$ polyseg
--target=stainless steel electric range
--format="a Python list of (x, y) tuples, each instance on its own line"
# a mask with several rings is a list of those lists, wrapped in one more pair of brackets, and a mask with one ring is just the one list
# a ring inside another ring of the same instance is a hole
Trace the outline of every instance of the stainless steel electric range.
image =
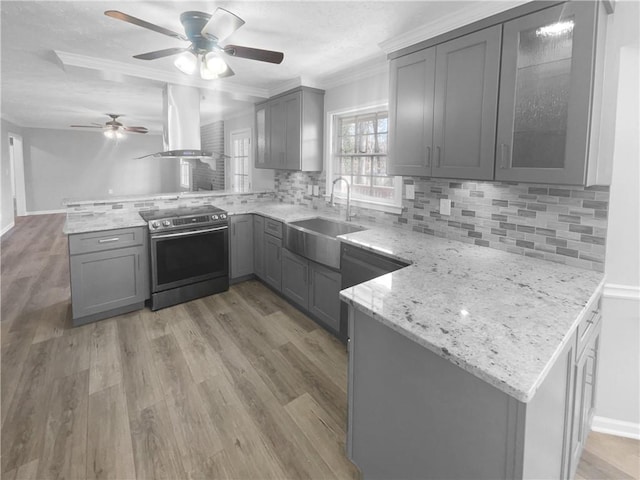
[(229, 285), (228, 244), (228, 216), (226, 211), (213, 206), (186, 207), (139, 212), (148, 224), (150, 239), (151, 292), (151, 309), (156, 310), (187, 301), (227, 290)]

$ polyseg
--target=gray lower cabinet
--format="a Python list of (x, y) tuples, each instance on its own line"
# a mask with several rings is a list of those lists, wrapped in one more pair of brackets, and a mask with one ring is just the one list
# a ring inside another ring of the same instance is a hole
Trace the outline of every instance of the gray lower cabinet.
[(273, 288), (278, 291), (281, 291), (282, 287), (282, 239), (269, 234), (265, 232), (264, 237), (264, 263), (265, 267), (264, 274), (264, 281)]
[(265, 273), (264, 241), (264, 217), (257, 215), (253, 215), (253, 236), (254, 254), (253, 258), (254, 262), (254, 273), (259, 279), (264, 279)]
[(308, 310), (316, 317), (337, 333), (340, 329), (341, 303), (339, 297), (339, 293), (341, 289), (341, 274), (313, 262), (309, 262), (309, 301)]
[(309, 262), (308, 260), (293, 253), (286, 249), (282, 249), (282, 293), (289, 299), (303, 308), (308, 310), (309, 304)]
[(230, 217), (230, 224), (231, 232), (229, 245), (230, 263), (230, 279), (234, 280), (254, 274), (254, 254), (253, 231), (253, 215), (249, 214), (243, 215), (234, 215)]
[(145, 299), (149, 296), (148, 246), (146, 228), (140, 227), (69, 235), (70, 271), (73, 325), (79, 325), (143, 308)]
[(414, 478), (532, 479), (549, 478), (573, 478), (592, 421), (599, 337), (598, 306), (584, 323), (586, 329), (579, 327), (558, 357), (532, 399), (526, 403), (521, 402), (360, 311), (349, 306), (349, 334), (347, 454), (361, 470), (363, 479)]

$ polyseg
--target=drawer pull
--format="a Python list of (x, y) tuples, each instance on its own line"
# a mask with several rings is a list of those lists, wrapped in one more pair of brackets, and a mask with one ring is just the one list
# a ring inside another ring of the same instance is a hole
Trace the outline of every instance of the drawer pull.
[(107, 243), (116, 242), (120, 240), (120, 238), (118, 237), (113, 237), (115, 238), (101, 239), (97, 242), (100, 243)]

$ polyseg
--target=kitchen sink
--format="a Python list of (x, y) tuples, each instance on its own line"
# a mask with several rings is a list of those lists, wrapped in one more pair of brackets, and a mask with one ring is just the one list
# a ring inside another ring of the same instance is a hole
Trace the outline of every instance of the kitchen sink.
[(317, 217), (314, 218), (287, 223), (285, 227), (285, 247), (292, 252), (316, 262), (335, 269), (340, 269), (340, 241), (336, 236), (365, 230), (366, 228), (346, 222)]

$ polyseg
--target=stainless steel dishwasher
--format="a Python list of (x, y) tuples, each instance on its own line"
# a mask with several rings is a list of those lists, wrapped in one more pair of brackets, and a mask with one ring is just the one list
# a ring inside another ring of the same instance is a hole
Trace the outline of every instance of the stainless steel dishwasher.
[[(366, 250), (365, 249), (342, 243), (341, 250), (340, 268), (342, 277), (341, 289), (345, 289), (399, 269), (409, 265), (408, 263)], [(348, 307), (346, 303), (342, 301), (341, 306), (341, 317), (339, 338), (346, 343), (348, 328)]]

